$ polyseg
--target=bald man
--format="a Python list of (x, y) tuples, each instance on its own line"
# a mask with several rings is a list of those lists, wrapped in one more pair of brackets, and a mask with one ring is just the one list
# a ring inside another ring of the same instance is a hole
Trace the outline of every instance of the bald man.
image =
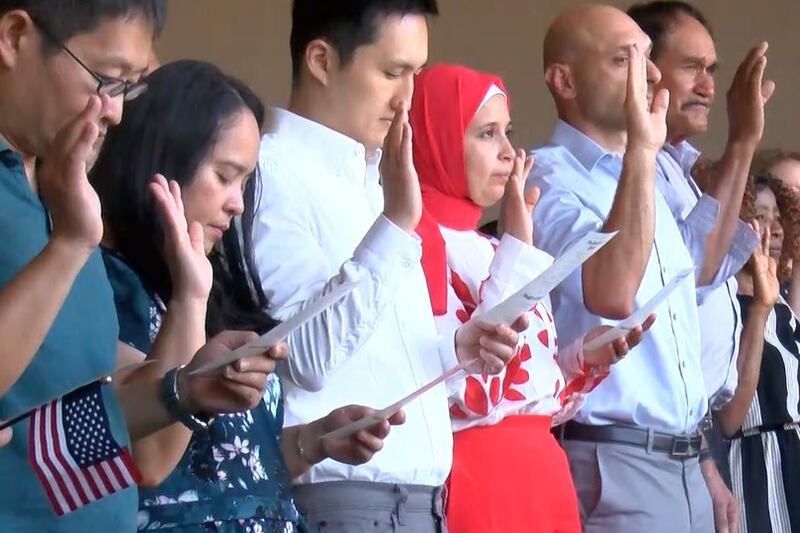
[[(655, 160), (666, 136), (667, 91), (653, 92), (661, 74), (648, 58), (652, 42), (626, 14), (609, 6), (589, 5), (570, 9), (557, 18), (546, 35), (544, 46), (545, 77), (559, 116), (549, 143), (533, 151), (536, 160), (530, 184), (540, 187), (543, 193), (533, 215), (537, 246), (557, 256), (590, 230), (619, 231), (618, 235), (553, 292), (552, 298), (561, 344), (572, 342), (594, 326), (627, 317), (683, 271), (693, 271), (696, 267), (667, 204), (655, 186)], [(624, 532), (705, 533), (714, 530), (710, 498), (698, 462), (701, 439), (698, 428), (708, 404), (700, 366), (700, 337), (694, 278), (691, 274), (657, 311), (658, 319), (642, 341), (587, 398), (574, 420), (560, 429), (578, 494), (582, 524), (587, 532)], [(711, 211), (691, 223), (713, 224), (717, 213)]]

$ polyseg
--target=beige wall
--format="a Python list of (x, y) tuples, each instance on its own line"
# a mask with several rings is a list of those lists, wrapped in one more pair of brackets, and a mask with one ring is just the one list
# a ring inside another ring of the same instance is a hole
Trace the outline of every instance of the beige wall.
[[(503, 76), (513, 99), (513, 113), (518, 143), (527, 147), (545, 140), (555, 119), (551, 102), (542, 81), (541, 43), (547, 25), (560, 10), (578, 2), (566, 0), (440, 0), (441, 17), (435, 20), (431, 29), (430, 59), (465, 63), (474, 67), (495, 72)], [(251, 84), (267, 103), (282, 104), (287, 100), (290, 71), (288, 39), (290, 23), (290, 0), (170, 0), (169, 22), (158, 47), (162, 62), (187, 57), (211, 60)], [(753, 43), (766, 38), (770, 43), (768, 75), (777, 82), (777, 91), (769, 106), (764, 145), (800, 148), (800, 108), (796, 104), (800, 89), (800, 0), (700, 0), (693, 3), (706, 14), (714, 27), (721, 66), (717, 80), (718, 100), (713, 112), (710, 130), (697, 144), (710, 155), (718, 155), (725, 143), (726, 125), (724, 95), (739, 61)], [(623, 9), (632, 1), (610, 1)]]

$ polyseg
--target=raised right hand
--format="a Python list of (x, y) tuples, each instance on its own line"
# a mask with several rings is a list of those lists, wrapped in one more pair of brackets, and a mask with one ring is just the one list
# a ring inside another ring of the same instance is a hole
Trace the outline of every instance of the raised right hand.
[(765, 106), (775, 91), (775, 82), (763, 79), (767, 62), (766, 54), (768, 46), (766, 42), (762, 42), (752, 48), (737, 69), (730, 88), (727, 94), (727, 101), (729, 121), (729, 141), (747, 143), (753, 150), (761, 140), (765, 124)]
[(422, 211), (422, 202), (418, 176), (413, 163), (412, 132), (408, 119), (408, 111), (406, 102), (401, 102), (397, 109), (392, 123), (384, 142), (382, 158), (380, 168), (384, 198), (384, 215), (392, 222), (409, 233), (413, 233), (421, 217)]
[(777, 273), (777, 261), (769, 255), (771, 229), (769, 223), (762, 229), (757, 221), (752, 221), (752, 227), (760, 236), (760, 246), (757, 246), (749, 261), (749, 265), (753, 278), (753, 296), (754, 302), (768, 309), (772, 308), (778, 300), (780, 288)]
[(55, 242), (63, 242), (71, 249), (88, 254), (97, 247), (103, 237), (103, 226), (100, 201), (87, 176), (87, 166), (99, 134), (99, 120), (109, 103), (108, 96), (99, 97), (93, 94), (82, 112), (67, 124), (56, 136), (44, 157), (41, 165), (37, 171), (37, 176), (39, 191), (51, 215), (53, 227), (51, 240)]
[(628, 140), (626, 149), (641, 148), (654, 152), (661, 149), (665, 142), (667, 133), (666, 116), (669, 100), (669, 95), (666, 89), (657, 90), (650, 105), (648, 101), (648, 81), (647, 77), (648, 59), (644, 53), (635, 45), (629, 46), (627, 92), (624, 107)]
[(172, 298), (203, 302), (207, 301), (213, 282), (213, 272), (212, 267), (205, 253), (202, 227), (196, 222), (189, 223), (186, 219), (180, 186), (174, 181), (167, 181), (163, 175), (157, 173), (148, 188), (159, 210), (164, 229), (164, 251), (172, 282)]

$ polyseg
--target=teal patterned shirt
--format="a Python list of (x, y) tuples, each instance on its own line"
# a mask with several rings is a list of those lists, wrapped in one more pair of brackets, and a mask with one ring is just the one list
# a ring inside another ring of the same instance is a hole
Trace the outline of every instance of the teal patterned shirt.
[[(263, 400), (259, 406), (247, 412), (217, 417), (207, 431), (195, 432), (185, 453), (173, 473), (158, 487), (150, 489), (141, 488), (138, 521), (139, 530), (166, 530), (172, 532), (288, 533), (299, 531), (299, 516), (292, 500), (289, 476), (281, 455), (280, 438), (283, 422), (281, 385), (277, 374), (271, 374)], [(113, 251), (103, 249), (103, 256), (114, 293), (120, 324), (120, 339), (147, 354), (165, 309), (162, 302), (144, 287), (138, 275)]]

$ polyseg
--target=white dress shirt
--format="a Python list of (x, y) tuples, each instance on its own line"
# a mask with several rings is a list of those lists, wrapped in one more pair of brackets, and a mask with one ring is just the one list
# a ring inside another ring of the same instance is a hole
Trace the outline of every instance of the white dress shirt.
[[(582, 423), (600, 425), (616, 423), (627, 424), (675, 433), (694, 432), (707, 410), (708, 404), (700, 363), (700, 336), (694, 280), (689, 278), (658, 309), (656, 322), (632, 351), (585, 400), (575, 419)], [(541, 188), (541, 197), (534, 211), (535, 245), (556, 257), (587, 232), (600, 230), (613, 203), (622, 169), (622, 156), (606, 151), (585, 135), (563, 121), (559, 121), (548, 144), (533, 151), (537, 163), (532, 172), (531, 182)], [(636, 306), (641, 306), (682, 271), (695, 265), (670, 210), (660, 193), (655, 190), (655, 229), (653, 247), (635, 299)], [(564, 342), (569, 343), (596, 325), (612, 322), (591, 313), (584, 304), (581, 273), (579, 268), (551, 294), (558, 332)]]
[[(377, 167), (381, 152), (366, 154), (363, 145), (319, 124), (282, 109), (272, 109), (262, 142), (259, 163), (263, 185), (254, 225), (255, 257), (272, 316), (283, 320), (341, 284), (359, 280), (358, 288), (288, 338), (290, 354), (282, 376), (285, 380), (285, 426), (312, 421), (343, 405), (356, 403), (382, 409), (457, 364), (453, 336), (438, 338), (420, 262), (421, 252), (420, 240), (397, 227), (382, 215), (383, 199)], [(394, 427), (383, 448), (369, 463), (357, 467), (329, 460), (324, 461), (296, 480), (301, 483), (349, 480), (439, 486), (446, 480), (452, 462), (452, 438), (445, 384), (440, 385), (405, 408), (407, 420), (403, 426)]]
[[(701, 361), (704, 378), (712, 409), (719, 408), (732, 398), (738, 382), (737, 362), (742, 324), (742, 319), (737, 295), (738, 285), (734, 276), (745, 264), (758, 242), (758, 237), (750, 227), (739, 219), (733, 241), (713, 279), (708, 286), (698, 287), (699, 316), (701, 329)], [(698, 151), (684, 140), (677, 145), (666, 144), (657, 156), (656, 184), (670, 208), (693, 258), (696, 266), (700, 267), (705, 256), (706, 246), (705, 235), (698, 235), (695, 225), (687, 222), (699, 210), (697, 206), (709, 200), (710, 196), (701, 193), (691, 174), (691, 170), (699, 155)]]

